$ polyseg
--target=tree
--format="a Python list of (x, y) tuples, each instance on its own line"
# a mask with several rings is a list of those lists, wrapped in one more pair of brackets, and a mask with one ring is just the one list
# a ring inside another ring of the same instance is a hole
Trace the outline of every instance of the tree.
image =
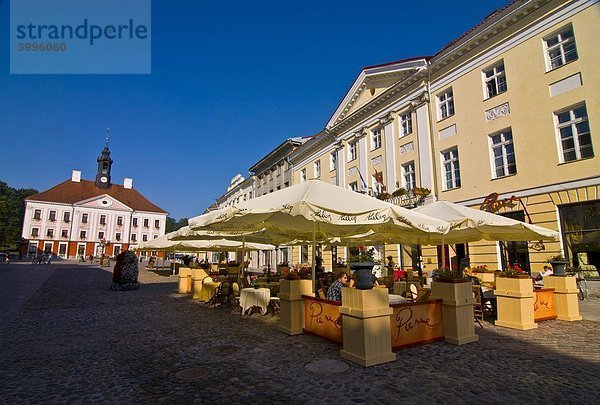
[(171, 217), (167, 217), (166, 228), (166, 233), (172, 232), (177, 230), (183, 227), (188, 225), (188, 218), (182, 218), (178, 220), (175, 219)]
[(0, 249), (16, 249), (21, 239), (21, 232), (23, 224), (24, 212), (24, 199), (29, 196), (39, 192), (34, 189), (16, 189), (9, 187), (7, 183), (0, 181)]

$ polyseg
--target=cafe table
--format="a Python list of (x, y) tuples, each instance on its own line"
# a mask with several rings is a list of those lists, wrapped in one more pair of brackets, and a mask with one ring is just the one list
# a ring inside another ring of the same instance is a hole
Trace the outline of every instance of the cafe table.
[(266, 314), (268, 307), (270, 302), (271, 292), (269, 288), (243, 288), (240, 293), (240, 305), (242, 308), (242, 312), (246, 314), (246, 311), (254, 306), (260, 307), (262, 315)]
[(212, 298), (216, 291), (217, 287), (221, 284), (220, 282), (206, 281), (207, 282), (203, 282), (202, 287), (200, 293), (200, 301), (208, 301)]
[(390, 294), (388, 295), (389, 299), (389, 304), (391, 305), (407, 303), (409, 301), (404, 297), (403, 297), (400, 295), (392, 294)]

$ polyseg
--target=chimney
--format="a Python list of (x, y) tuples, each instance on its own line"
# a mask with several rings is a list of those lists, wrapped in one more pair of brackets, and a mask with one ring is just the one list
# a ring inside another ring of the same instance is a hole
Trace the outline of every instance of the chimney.
[(72, 172), (72, 176), (71, 180), (74, 182), (80, 182), (81, 180), (81, 171), (77, 170), (73, 170)]
[(130, 178), (124, 178), (124, 184), (123, 184), (125, 189), (132, 189), (132, 181), (134, 181)]

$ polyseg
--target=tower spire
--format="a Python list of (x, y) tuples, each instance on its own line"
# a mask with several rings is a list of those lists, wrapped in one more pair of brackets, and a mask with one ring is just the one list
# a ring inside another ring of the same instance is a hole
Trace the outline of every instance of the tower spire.
[(109, 142), (110, 138), (110, 128), (106, 129), (105, 145), (104, 149), (101, 151), (101, 155), (97, 159), (98, 165), (98, 169), (96, 177), (96, 183), (97, 187), (102, 188), (106, 188), (110, 187), (111, 173), (111, 167), (113, 162), (110, 156)]
[(106, 139), (105, 148), (107, 149), (109, 148), (110, 132), (110, 128), (107, 128), (106, 131)]

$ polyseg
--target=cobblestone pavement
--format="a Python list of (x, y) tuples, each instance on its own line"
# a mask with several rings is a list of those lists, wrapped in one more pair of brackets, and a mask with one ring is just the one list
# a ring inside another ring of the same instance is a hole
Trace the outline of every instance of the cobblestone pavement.
[(45, 266), (20, 263), (0, 266), (2, 323), (0, 327), (0, 403), (164, 402), (169, 403), (209, 402), (310, 403), (389, 402), (460, 403), (476, 401), (498, 403), (517, 401), (530, 403), (565, 402), (599, 403), (600, 399), (600, 323), (586, 320), (579, 322), (546, 321), (532, 331), (515, 331), (484, 323), (484, 329), (476, 328), (480, 341), (460, 347), (440, 342), (397, 351), (397, 361), (365, 369), (341, 358), (337, 345), (310, 335), (288, 336), (277, 330), (277, 316), (242, 316), (224, 307), (211, 308), (176, 293), (177, 277), (162, 277), (144, 270), (140, 272), (141, 290), (125, 292), (110, 292), (111, 273), (96, 266), (63, 262)]

